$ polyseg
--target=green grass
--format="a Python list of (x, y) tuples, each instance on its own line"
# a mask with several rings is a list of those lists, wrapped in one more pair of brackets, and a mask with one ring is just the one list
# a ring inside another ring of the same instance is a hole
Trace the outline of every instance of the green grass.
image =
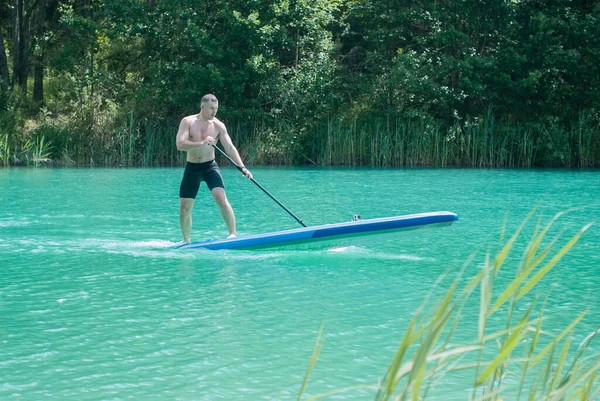
[[(427, 297), (405, 328), (403, 336), (381, 382), (370, 386), (350, 387), (304, 398), (310, 371), (316, 363), (321, 347), (322, 326), (320, 331), (298, 399), (314, 400), (362, 388), (376, 389), (375, 401), (427, 400), (436, 388), (442, 388), (441, 380), (451, 380), (452, 374), (459, 371), (466, 372), (472, 377), (472, 392), (468, 399), (482, 401), (507, 400), (556, 401), (579, 400), (593, 400), (600, 395), (600, 388), (597, 374), (600, 367), (600, 354), (589, 351), (588, 347), (600, 330), (590, 333), (575, 350), (572, 343), (577, 325), (588, 312), (583, 312), (557, 335), (545, 332), (543, 328), (544, 319), (551, 313), (544, 310), (549, 293), (540, 302), (539, 295), (533, 296), (532, 291), (551, 272), (591, 225), (583, 226), (573, 238), (561, 240), (560, 236), (549, 240), (548, 235), (554, 223), (564, 213), (560, 213), (543, 227), (539, 218), (525, 252), (518, 266), (507, 263), (529, 219), (504, 243), (495, 255), (486, 254), (483, 266), (476, 276), (466, 279), (464, 273), (476, 255), (471, 257), (441, 295), (436, 297), (435, 289)], [(479, 319), (476, 327), (466, 328), (461, 321), (461, 315), (466, 304), (479, 304)], [(514, 278), (506, 286), (499, 288), (495, 285), (500, 272), (508, 269), (514, 272)], [(459, 327), (464, 331), (477, 333), (467, 344), (454, 341), (454, 335)], [(441, 277), (436, 288), (441, 288), (446, 279)], [(503, 329), (498, 330), (497, 321), (505, 321)], [(489, 329), (493, 318), (495, 331)]]

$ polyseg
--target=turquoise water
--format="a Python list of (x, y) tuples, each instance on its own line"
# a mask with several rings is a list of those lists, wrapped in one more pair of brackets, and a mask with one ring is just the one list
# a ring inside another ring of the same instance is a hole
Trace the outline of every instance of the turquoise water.
[[(41, 400), (296, 400), (319, 328), (324, 323), (324, 346), (306, 389), (307, 396), (356, 385), (375, 385), (383, 376), (409, 319), (439, 276), (449, 270), (451, 277), (476, 249), (481, 251), (468, 268), (468, 277), (478, 272), (487, 250), (496, 251), (502, 222), (507, 215), (507, 233), (512, 233), (536, 204), (543, 213), (543, 223), (556, 213), (572, 207), (586, 207), (558, 220), (552, 236), (562, 231), (565, 239), (600, 215), (600, 174), (596, 171), (541, 170), (335, 169), (254, 168), (254, 177), (309, 225), (347, 221), (355, 214), (370, 218), (443, 210), (457, 212), (460, 220), (452, 226), (353, 240), (325, 246), (247, 251), (175, 251), (164, 248), (179, 240), (177, 192), (183, 169), (12, 169), (0, 171), (0, 399)], [(536, 291), (543, 294), (552, 287), (545, 326), (549, 332), (560, 330), (586, 308), (592, 308), (578, 329), (579, 341), (600, 324), (600, 226), (596, 223)], [(240, 235), (298, 227), (298, 223), (232, 168), (223, 168), (228, 195), (235, 210)], [(192, 240), (225, 237), (228, 231), (204, 186), (196, 203)], [(467, 399), (468, 376), (457, 376), (439, 385), (443, 395), (433, 399)], [(465, 322), (457, 336), (467, 342), (476, 332), (478, 304), (474, 303), (465, 310)], [(358, 388), (326, 399), (373, 400), (375, 390)], [(524, 237), (499, 281), (510, 280), (526, 241)]]

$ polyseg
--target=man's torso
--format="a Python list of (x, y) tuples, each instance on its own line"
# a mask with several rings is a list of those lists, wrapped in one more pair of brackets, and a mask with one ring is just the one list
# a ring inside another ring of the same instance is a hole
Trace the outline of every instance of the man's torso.
[[(200, 142), (206, 140), (206, 138), (210, 136), (218, 140), (219, 133), (218, 122), (216, 118), (212, 121), (201, 121), (196, 115), (192, 116), (186, 117), (190, 121), (189, 132), (189, 141), (194, 142)], [(200, 163), (210, 161), (215, 159), (214, 149), (209, 145), (204, 145), (202, 147), (187, 151), (187, 161), (193, 163)]]

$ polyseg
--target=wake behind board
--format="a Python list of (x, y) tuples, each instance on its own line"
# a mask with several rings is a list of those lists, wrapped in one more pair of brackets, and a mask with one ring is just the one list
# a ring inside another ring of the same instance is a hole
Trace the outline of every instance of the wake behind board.
[(391, 217), (351, 221), (347, 222), (314, 226), (245, 236), (229, 239), (212, 240), (183, 244), (171, 247), (177, 249), (188, 249), (203, 248), (212, 250), (229, 249), (241, 249), (290, 245), (305, 242), (339, 238), (351, 236), (359, 236), (386, 233), (393, 231), (413, 229), (436, 225), (450, 225), (459, 218), (455, 213), (443, 211)]

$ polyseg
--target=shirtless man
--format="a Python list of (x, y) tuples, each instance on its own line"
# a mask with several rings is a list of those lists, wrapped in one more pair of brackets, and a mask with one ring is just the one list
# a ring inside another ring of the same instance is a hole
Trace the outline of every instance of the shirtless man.
[(218, 205), (229, 230), (229, 238), (237, 237), (235, 218), (233, 210), (227, 199), (221, 174), (215, 159), (215, 151), (213, 147), (220, 140), (225, 151), (243, 170), (244, 175), (249, 178), (253, 177), (249, 170), (245, 168), (237, 150), (234, 146), (223, 122), (215, 118), (218, 108), (218, 100), (214, 95), (209, 94), (202, 97), (200, 114), (184, 117), (180, 124), (176, 139), (177, 149), (187, 152), (187, 161), (182, 181), (180, 187), (180, 225), (184, 242), (190, 242), (192, 223), (191, 213), (201, 181), (205, 181)]

